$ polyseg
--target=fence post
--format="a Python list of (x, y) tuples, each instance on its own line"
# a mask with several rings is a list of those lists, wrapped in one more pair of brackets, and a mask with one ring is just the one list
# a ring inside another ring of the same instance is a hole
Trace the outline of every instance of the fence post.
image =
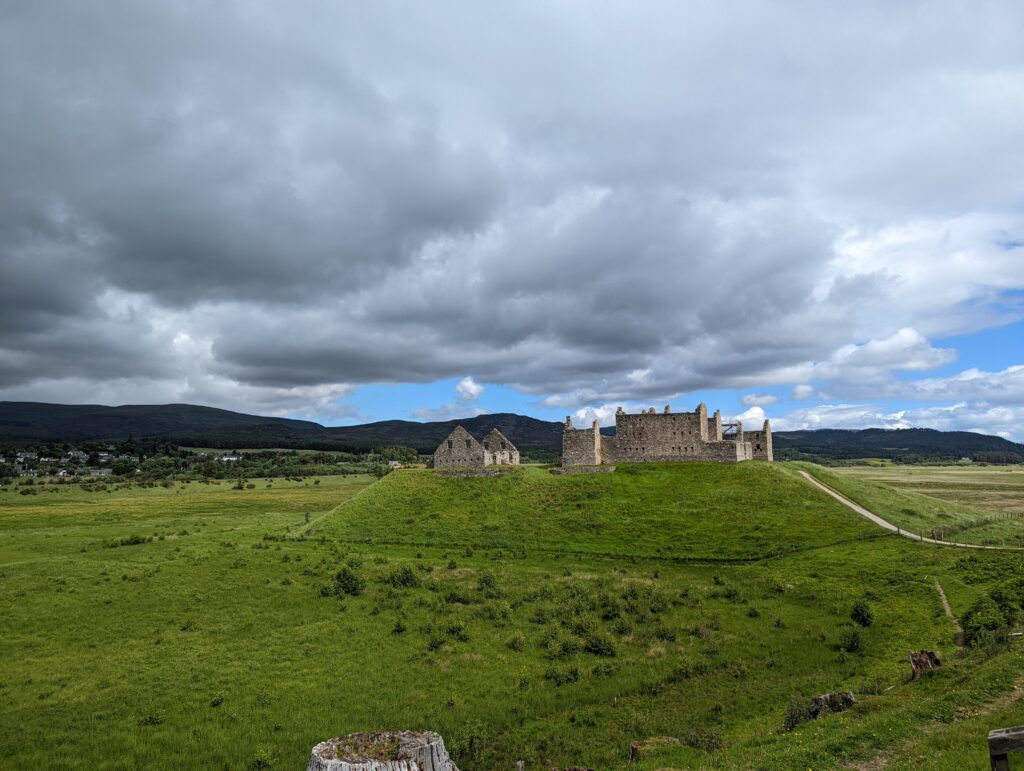
[(1017, 726), (1008, 728), (996, 729), (989, 732), (988, 739), (991, 767), (993, 771), (1010, 771), (1008, 756), (1011, 753), (1024, 750), (1024, 726)]

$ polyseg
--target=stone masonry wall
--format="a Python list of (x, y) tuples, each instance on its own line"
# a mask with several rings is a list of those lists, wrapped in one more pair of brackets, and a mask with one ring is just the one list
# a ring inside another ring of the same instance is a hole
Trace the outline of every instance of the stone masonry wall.
[(485, 465), (518, 465), (520, 461), (520, 454), (516, 447), (495, 427), (483, 441), (485, 452)]
[(620, 413), (616, 415), (616, 433), (613, 444), (608, 448), (613, 453), (605, 457), (606, 462), (621, 461), (642, 461), (672, 459), (698, 458), (702, 452), (702, 446), (707, 443), (708, 431), (708, 420), (697, 413), (680, 413), (660, 414), (648, 412), (639, 414)]
[(562, 464), (566, 466), (597, 465), (602, 463), (601, 447), (602, 443), (597, 420), (590, 429), (575, 429), (572, 425), (571, 418), (567, 418), (563, 436)]
[(763, 432), (745, 432), (740, 424), (736, 435), (722, 436), (722, 419), (719, 410), (710, 418), (702, 404), (692, 413), (671, 413), (667, 406), (662, 414), (651, 409), (635, 414), (628, 414), (619, 409), (616, 414), (616, 437), (601, 437), (596, 420), (592, 429), (582, 430), (573, 428), (571, 419), (567, 417), (563, 440), (562, 466), (595, 465), (600, 463), (693, 460), (733, 463), (751, 459), (772, 460), (770, 423), (766, 420)]
[(485, 451), (483, 445), (459, 425), (452, 432), (438, 447), (433, 456), (433, 464), (435, 468), (450, 467), (483, 467), (485, 463)]
[(745, 431), (744, 438), (751, 446), (752, 455), (752, 459), (767, 461), (773, 461), (773, 453), (771, 429), (769, 421), (765, 420), (762, 431)]

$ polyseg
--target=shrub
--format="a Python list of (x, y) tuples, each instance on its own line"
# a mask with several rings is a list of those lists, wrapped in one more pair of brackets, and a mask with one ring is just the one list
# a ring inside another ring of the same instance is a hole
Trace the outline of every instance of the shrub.
[(983, 595), (976, 600), (964, 615), (962, 621), (967, 644), (973, 646), (977, 645), (983, 636), (991, 634), (1007, 626), (1005, 617), (996, 603), (989, 595)]
[(616, 654), (616, 650), (612, 641), (607, 635), (599, 633), (594, 633), (585, 638), (583, 648), (586, 652), (600, 656), (614, 657)]
[(515, 634), (506, 641), (506, 647), (513, 651), (520, 652), (525, 648), (526, 641), (524, 636), (520, 634)]
[(452, 622), (447, 625), (446, 631), (448, 635), (462, 642), (465, 642), (469, 640), (469, 636), (462, 624), (457, 622)]
[(496, 598), (502, 596), (498, 587), (496, 577), (490, 572), (481, 574), (478, 578), (477, 585), (478, 591), (482, 592), (487, 598)]
[(418, 588), (422, 583), (411, 567), (407, 565), (393, 571), (382, 579), (383, 583), (387, 584), (395, 588)]
[(663, 626), (658, 626), (653, 632), (653, 636), (658, 640), (668, 642), (674, 642), (677, 638), (676, 632), (667, 627)]
[(839, 648), (844, 651), (850, 653), (855, 653), (861, 650), (862, 646), (862, 635), (859, 629), (855, 628), (846, 632), (840, 637)]
[(869, 627), (873, 622), (873, 613), (869, 605), (863, 601), (859, 601), (853, 607), (850, 616), (855, 623), (862, 627)]
[(428, 645), (428, 650), (432, 651), (436, 651), (442, 647), (445, 642), (445, 638), (439, 635), (434, 634), (429, 640)]
[(720, 750), (724, 747), (721, 731), (710, 729), (702, 729), (697, 726), (690, 726), (680, 739), (682, 743), (688, 746), (705, 751), (710, 752)]
[(800, 725), (811, 720), (812, 716), (808, 700), (798, 694), (794, 694), (790, 698), (785, 711), (783, 725), (783, 730), (787, 732), (792, 731)]
[(406, 631), (406, 627), (401, 620), (397, 620), (392, 630), (392, 635), (398, 635), (402, 634)]
[(346, 595), (355, 596), (361, 594), (365, 586), (365, 580), (347, 566), (343, 566), (335, 575), (334, 580), (334, 593), (338, 596)]
[(568, 684), (578, 682), (580, 678), (580, 671), (576, 665), (564, 668), (551, 667), (544, 674), (545, 679), (551, 682), (557, 687)]

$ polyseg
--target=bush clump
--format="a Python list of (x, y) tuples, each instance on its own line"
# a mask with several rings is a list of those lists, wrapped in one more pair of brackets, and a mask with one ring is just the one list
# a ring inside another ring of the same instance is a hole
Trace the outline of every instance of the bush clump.
[(506, 647), (512, 651), (521, 652), (525, 647), (526, 641), (524, 636), (520, 634), (515, 634), (506, 641)]
[(358, 574), (347, 566), (343, 566), (335, 575), (333, 581), (333, 588), (335, 596), (341, 596), (345, 595), (354, 596), (361, 594), (365, 586), (365, 580)]
[(793, 694), (790, 698), (785, 711), (783, 725), (783, 730), (787, 732), (792, 731), (800, 725), (811, 720), (813, 716), (811, 712), (809, 702), (799, 694)]
[(966, 643), (972, 647), (1008, 626), (1005, 615), (996, 602), (989, 595), (983, 595), (976, 600), (964, 615), (962, 619)]
[(616, 649), (614, 643), (608, 635), (598, 632), (593, 633), (586, 637), (584, 641), (583, 650), (589, 653), (600, 656), (613, 657), (616, 655)]
[(396, 569), (382, 579), (382, 582), (395, 588), (417, 588), (421, 585), (421, 581), (412, 568), (407, 565)]
[(855, 628), (846, 632), (840, 637), (839, 648), (843, 651), (850, 653), (855, 653), (861, 650), (863, 643), (862, 635), (860, 630)]
[(551, 667), (544, 673), (544, 679), (550, 681), (557, 687), (572, 683), (578, 682), (580, 678), (580, 672), (578, 667), (574, 665), (566, 668)]
[(871, 626), (874, 619), (871, 607), (865, 601), (860, 601), (855, 604), (851, 611), (850, 618), (858, 625), (865, 628)]

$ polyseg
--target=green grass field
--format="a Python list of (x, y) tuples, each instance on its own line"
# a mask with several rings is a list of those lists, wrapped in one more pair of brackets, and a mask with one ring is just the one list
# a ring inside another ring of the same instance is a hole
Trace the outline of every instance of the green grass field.
[[(462, 770), (575, 765), (597, 768), (829, 768), (888, 758), (891, 768), (984, 768), (986, 730), (1024, 719), (1011, 694), (1024, 657), (1018, 649), (960, 651), (933, 585), (939, 579), (959, 614), (992, 583), (1024, 569), (1024, 554), (975, 553), (917, 544), (881, 532), (777, 464), (624, 466), (611, 475), (557, 477), (532, 467), (501, 478), (454, 479), (406, 469), (379, 480), (340, 476), (233, 491), (229, 483), (85, 493), (0, 494), (0, 700), (0, 768), (26, 768), (59, 759), (66, 768), (302, 768), (314, 742), (356, 730), (428, 728), (442, 732)], [(782, 732), (789, 698), (851, 688), (859, 699), (854, 710)], [(948, 666), (921, 682), (906, 683), (906, 650), (939, 649)], [(629, 742), (662, 734), (684, 742), (628, 764)], [(852, 651), (850, 608), (866, 598), (876, 619)], [(341, 568), (364, 583), (356, 595), (331, 594)]]
[(870, 510), (894, 524), (915, 533), (963, 543), (1017, 547), (1024, 547), (1024, 467), (933, 467), (905, 466), (826, 468), (809, 464), (786, 464), (801, 467)]

